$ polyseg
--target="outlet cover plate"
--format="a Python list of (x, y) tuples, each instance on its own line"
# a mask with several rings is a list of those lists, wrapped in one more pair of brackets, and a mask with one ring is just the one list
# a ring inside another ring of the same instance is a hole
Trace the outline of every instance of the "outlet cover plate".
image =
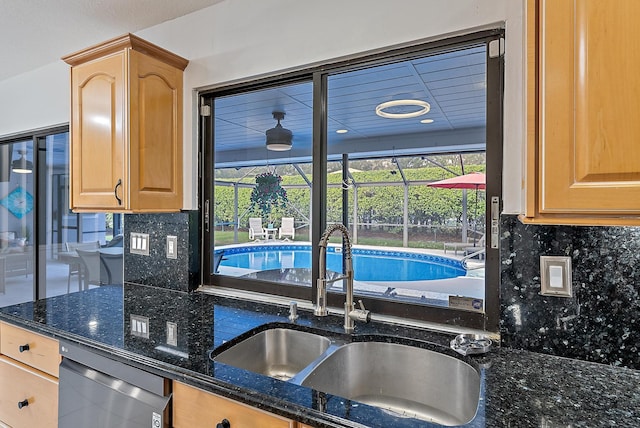
[(540, 261), (541, 295), (560, 297), (573, 297), (572, 288), (572, 278), (571, 257), (565, 256), (541, 256)]

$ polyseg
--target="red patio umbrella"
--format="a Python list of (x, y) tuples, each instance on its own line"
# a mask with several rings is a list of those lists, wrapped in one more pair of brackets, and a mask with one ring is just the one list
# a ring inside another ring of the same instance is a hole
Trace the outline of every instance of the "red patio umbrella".
[[(470, 173), (450, 178), (426, 184), (431, 187), (454, 189), (476, 189), (476, 205), (474, 209), (474, 215), (477, 210), (477, 195), (478, 189), (484, 190), (486, 187), (486, 177), (485, 173), (475, 172)], [(475, 234), (476, 221), (474, 221), (474, 243), (475, 245), (476, 232)]]
[(428, 186), (441, 188), (462, 189), (486, 189), (486, 174), (478, 172), (473, 172), (468, 174), (458, 176), (434, 182), (428, 184)]

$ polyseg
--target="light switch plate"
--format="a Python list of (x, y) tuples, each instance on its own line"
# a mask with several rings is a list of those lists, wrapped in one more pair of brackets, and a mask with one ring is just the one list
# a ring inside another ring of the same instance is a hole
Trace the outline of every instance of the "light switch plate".
[(177, 346), (178, 339), (177, 338), (178, 333), (177, 328), (177, 324), (174, 322), (167, 321), (166, 324), (166, 343), (171, 346)]
[(130, 253), (133, 254), (145, 255), (148, 256), (149, 254), (149, 248), (150, 244), (149, 239), (149, 234), (132, 232), (130, 235)]
[(177, 236), (173, 236), (169, 235), (166, 240), (166, 257), (170, 259), (177, 259)]
[(572, 281), (571, 258), (566, 256), (541, 256), (540, 261), (541, 295), (561, 297), (573, 297), (572, 290)]
[(149, 337), (149, 318), (143, 316), (131, 314), (130, 319), (131, 328), (130, 326), (131, 335), (148, 339)]

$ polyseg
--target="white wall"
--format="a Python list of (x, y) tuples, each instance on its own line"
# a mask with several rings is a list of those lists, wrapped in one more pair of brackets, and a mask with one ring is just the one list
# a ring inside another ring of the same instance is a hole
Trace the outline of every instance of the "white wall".
[[(521, 170), (524, 136), (523, 0), (353, 0), (227, 0), (201, 11), (141, 31), (136, 34), (190, 60), (185, 75), (185, 209), (194, 207), (197, 187), (190, 163), (195, 163), (197, 119), (193, 89), (216, 86), (224, 83), (296, 68), (363, 52), (492, 27), (506, 25), (505, 128), (505, 154), (504, 180), (505, 212), (520, 212)], [(69, 83), (65, 65), (60, 62), (0, 84), (0, 136), (20, 131), (69, 121)], [(35, 100), (52, 108), (48, 110), (32, 110)]]
[(70, 82), (69, 67), (64, 62), (59, 61), (0, 82), (0, 137), (8, 135), (45, 127), (68, 123), (70, 119)]

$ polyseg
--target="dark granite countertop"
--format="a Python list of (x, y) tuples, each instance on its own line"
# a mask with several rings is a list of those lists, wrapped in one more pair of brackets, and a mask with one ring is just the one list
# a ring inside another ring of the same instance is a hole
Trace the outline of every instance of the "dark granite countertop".
[[(63, 340), (73, 341), (94, 351), (145, 369), (313, 426), (324, 427), (370, 426), (375, 427), (412, 427), (437, 426), (415, 419), (398, 417), (374, 407), (331, 396), (324, 411), (319, 410), (311, 389), (210, 361), (208, 353), (242, 334), (270, 323), (287, 323), (288, 308), (272, 305), (219, 297), (197, 292), (188, 293), (136, 285), (120, 287), (108, 286), (0, 309), (0, 319)], [(633, 370), (504, 348), (494, 348), (487, 356), (463, 358), (479, 370), (481, 378), (481, 396), (477, 415), (468, 427), (640, 427), (640, 372)], [(352, 340), (412, 341), (420, 346), (455, 355), (448, 347), (451, 335), (391, 324), (358, 324)], [(318, 318), (300, 309), (296, 328), (318, 328), (336, 334), (342, 334), (342, 317)], [(131, 314), (149, 317), (150, 338), (146, 339), (129, 335)], [(165, 343), (166, 325), (169, 321), (178, 324), (178, 345), (170, 346)]]

